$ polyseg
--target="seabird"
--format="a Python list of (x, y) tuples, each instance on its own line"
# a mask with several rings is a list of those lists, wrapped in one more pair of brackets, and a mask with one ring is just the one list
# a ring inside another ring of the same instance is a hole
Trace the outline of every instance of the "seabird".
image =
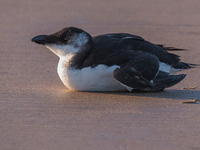
[(142, 37), (126, 33), (119, 33), (105, 34), (92, 37), (90, 34), (81, 29), (74, 27), (67, 27), (55, 33), (48, 35), (39, 35), (33, 38), (31, 41), (45, 46), (60, 58), (57, 69), (58, 74), (65, 86), (71, 90), (84, 91), (132, 91), (136, 90), (143, 91), (159, 91), (172, 86), (178, 83), (185, 78), (186, 74), (172, 75), (176, 72), (185, 69), (192, 68), (192, 64), (181, 62), (178, 55), (167, 52), (167, 50), (172, 50), (175, 48), (169, 47), (165, 47), (162, 45), (157, 45), (143, 39)]

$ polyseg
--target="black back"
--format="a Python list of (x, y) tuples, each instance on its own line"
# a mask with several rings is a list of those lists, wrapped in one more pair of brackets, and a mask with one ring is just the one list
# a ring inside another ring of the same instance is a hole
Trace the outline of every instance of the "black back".
[(175, 64), (179, 62), (179, 56), (174, 54), (171, 54), (166, 51), (161, 47), (157, 45), (151, 43), (138, 36), (133, 35), (125, 33), (119, 33), (117, 34), (109, 34), (101, 35), (93, 37), (93, 42), (94, 44), (92, 48), (89, 52), (87, 56), (82, 64), (81, 68), (90, 66), (94, 67), (100, 64), (104, 64), (108, 66), (116, 65), (120, 65), (124, 62), (132, 60), (138, 55), (138, 51), (153, 54), (158, 57), (159, 61), (166, 63), (170, 65)]

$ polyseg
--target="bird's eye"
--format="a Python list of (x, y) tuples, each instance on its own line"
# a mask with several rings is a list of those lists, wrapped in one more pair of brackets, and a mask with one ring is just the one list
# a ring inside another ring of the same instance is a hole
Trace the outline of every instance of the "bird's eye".
[(69, 33), (67, 33), (64, 38), (65, 41), (69, 41), (71, 37), (71, 34)]
[(69, 37), (65, 37), (64, 40), (67, 41), (69, 40)]

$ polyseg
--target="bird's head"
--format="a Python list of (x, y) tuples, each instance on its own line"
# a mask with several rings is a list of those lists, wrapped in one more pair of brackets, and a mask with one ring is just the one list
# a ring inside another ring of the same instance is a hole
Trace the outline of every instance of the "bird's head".
[(75, 54), (78, 52), (83, 51), (89, 49), (93, 46), (93, 41), (91, 35), (81, 29), (73, 27), (67, 27), (55, 33), (48, 35), (39, 35), (33, 38), (31, 41), (45, 46), (48, 48), (58, 56), (60, 57), (64, 56), (68, 54)]

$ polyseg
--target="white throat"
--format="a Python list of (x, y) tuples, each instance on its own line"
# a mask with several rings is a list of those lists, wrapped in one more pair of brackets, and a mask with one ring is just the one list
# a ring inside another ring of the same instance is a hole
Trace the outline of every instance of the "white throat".
[(79, 48), (76, 48), (72, 45), (64, 45), (50, 44), (52, 45), (47, 45), (45, 46), (49, 49), (55, 54), (59, 57), (63, 57), (69, 54), (74, 54), (78, 52), (79, 50)]

